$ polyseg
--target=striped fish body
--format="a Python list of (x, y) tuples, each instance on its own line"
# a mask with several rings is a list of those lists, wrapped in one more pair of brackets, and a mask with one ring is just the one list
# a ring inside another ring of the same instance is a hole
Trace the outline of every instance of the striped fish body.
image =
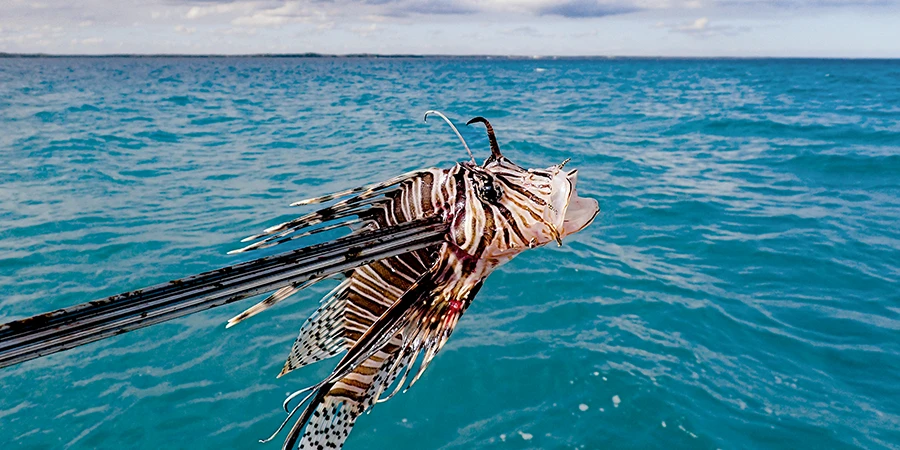
[[(304, 324), (279, 377), (307, 364), (331, 357), (347, 349), (424, 273), (434, 264), (439, 248), (427, 248), (376, 261), (352, 270), (343, 282), (323, 299), (321, 306)], [(381, 200), (361, 214), (365, 228), (376, 229), (430, 216), (443, 214), (444, 203), (439, 187), (445, 174), (443, 170), (429, 169), (400, 183), (397, 188), (383, 195)]]
[[(299, 448), (340, 448), (358, 416), (373, 406), (384, 395), (388, 398), (397, 392), (384, 392), (395, 383), (399, 389), (405, 380), (396, 383), (398, 376), (412, 368), (412, 356), (418, 356), (428, 344), (431, 351), (427, 352), (414, 379), (418, 377), (449, 336), (486, 275), (487, 265), (460, 251), (456, 245), (449, 243), (373, 262), (353, 270), (303, 326), (280, 376), (312, 362), (331, 357), (351, 348), (398, 299), (426, 274), (431, 274), (430, 299), (423, 295), (415, 306), (420, 315), (413, 323), (419, 324), (405, 333), (398, 332), (383, 346), (360, 362), (348, 373), (321, 388), (320, 399), (313, 399), (306, 411), (311, 417), (298, 419), (283, 447), (291, 449), (299, 438)], [(457, 187), (452, 180), (465, 170), (460, 164), (449, 170), (432, 169), (401, 183), (399, 188), (365, 216), (369, 227), (379, 228), (438, 214), (448, 220), (465, 220), (464, 208), (457, 211)]]
[[(447, 170), (429, 169), (407, 174), (377, 185), (348, 191), (298, 203), (305, 204), (355, 195), (331, 206), (269, 229), (254, 238), (264, 239), (244, 249), (266, 247), (314, 232), (302, 230), (336, 220), (352, 219), (339, 223), (362, 229), (382, 228), (430, 216), (439, 216), (451, 225), (444, 243), (365, 264), (348, 272), (346, 279), (324, 298), (321, 305), (304, 324), (279, 377), (302, 366), (346, 352), (330, 376), (313, 387), (292, 394), (285, 403), (286, 412), (291, 401), (303, 393), (310, 393), (292, 410), (285, 423), (302, 407), (302, 413), (289, 432), (282, 448), (341, 448), (358, 416), (402, 389), (412, 387), (444, 344), (490, 273), (522, 251), (556, 241), (587, 226), (599, 211), (596, 201), (575, 196), (576, 171), (562, 172), (562, 164), (545, 169), (527, 170), (516, 165), (500, 154), (487, 121), (493, 155), (481, 166), (469, 162), (459, 163)], [(277, 293), (228, 323), (232, 326), (306, 286), (298, 286)]]

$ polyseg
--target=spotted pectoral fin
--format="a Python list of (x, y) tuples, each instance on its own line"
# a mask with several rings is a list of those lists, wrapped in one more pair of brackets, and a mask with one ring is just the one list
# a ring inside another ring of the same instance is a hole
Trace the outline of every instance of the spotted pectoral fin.
[(353, 279), (349, 278), (341, 283), (324, 298), (321, 305), (307, 320), (301, 328), (299, 335), (293, 344), (291, 351), (278, 377), (283, 376), (291, 371), (308, 364), (332, 357), (349, 347), (345, 335), (345, 311), (347, 304), (347, 292), (351, 287)]
[(330, 376), (317, 385), (314, 396), (288, 434), (283, 449), (293, 449), (305, 428), (301, 444), (302, 448), (322, 448), (335, 437), (332, 433), (341, 432), (340, 444), (349, 432), (348, 426), (332, 431), (329, 424), (326, 433), (322, 433), (319, 429), (322, 425), (315, 421), (322, 419), (331, 424), (336, 413), (335, 406), (353, 408), (352, 420), (364, 409), (366, 394), (372, 395), (369, 388), (358, 376), (370, 377), (380, 371), (380, 367), (374, 368), (368, 367), (372, 361), (379, 363), (389, 358), (384, 352), (402, 329), (410, 324), (410, 320), (432, 294), (435, 287), (436, 266), (432, 266), (429, 270), (422, 274), (372, 325), (353, 345), (339, 363)]
[(343, 282), (323, 299), (322, 304), (303, 325), (279, 377), (307, 364), (329, 358), (351, 347), (375, 322), (412, 284), (421, 274), (429, 270), (429, 252), (416, 251), (376, 261), (353, 270)]
[[(348, 435), (357, 417), (378, 402), (386, 400), (402, 389), (410, 374), (415, 373), (406, 388), (411, 387), (419, 378), (450, 336), (462, 314), (480, 287), (481, 283), (463, 289), (448, 297), (435, 281), (436, 271), (429, 271), (408, 289), (398, 301), (382, 315), (348, 352), (329, 377), (315, 387), (316, 391), (309, 395), (312, 399), (290, 431), (282, 449), (291, 449), (299, 442), (299, 448), (340, 448)], [(384, 392), (390, 393), (386, 398), (381, 398)]]

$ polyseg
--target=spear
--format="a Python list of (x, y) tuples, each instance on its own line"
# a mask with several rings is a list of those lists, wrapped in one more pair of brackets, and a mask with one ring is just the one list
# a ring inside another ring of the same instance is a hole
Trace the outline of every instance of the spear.
[(429, 217), (375, 230), (361, 232), (327, 242), (249, 261), (137, 290), (10, 322), (0, 325), (0, 368), (9, 366), (180, 317), (231, 303), (290, 285), (298, 285), (311, 279), (337, 274), (385, 258), (438, 245), (443, 240), (449, 226), (437, 217)]

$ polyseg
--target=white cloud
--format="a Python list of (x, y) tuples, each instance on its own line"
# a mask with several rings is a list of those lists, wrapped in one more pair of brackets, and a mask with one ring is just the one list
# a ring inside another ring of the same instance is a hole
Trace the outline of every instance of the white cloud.
[(226, 3), (191, 7), (185, 15), (185, 18), (191, 19), (195, 19), (208, 16), (236, 13), (246, 13), (253, 10), (257, 6), (257, 2), (239, 2)]
[(691, 24), (684, 26), (678, 27), (679, 31), (690, 32), (706, 30), (709, 21), (707, 17), (702, 17), (697, 19)]
[(236, 18), (231, 23), (235, 25), (259, 27), (277, 27), (283, 25), (292, 21), (292, 18), (283, 16), (272, 15), (262, 12)]
[(98, 45), (104, 42), (104, 39), (99, 37), (90, 37), (92, 38), (79, 39), (72, 39), (70, 43), (74, 45), (91, 46)]
[(712, 25), (708, 17), (701, 17), (687, 23), (673, 24), (666, 24), (662, 22), (657, 23), (657, 27), (662, 28), (666, 28), (671, 32), (681, 33), (700, 38), (725, 35), (726, 36), (733, 36), (751, 31), (751, 28), (747, 26), (739, 26), (726, 24), (724, 25)]
[(196, 32), (196, 28), (194, 27), (187, 27), (183, 25), (179, 24), (174, 27), (175, 31), (181, 33), (190, 35)]
[(241, 16), (236, 18), (231, 21), (233, 25), (257, 27), (276, 27), (292, 23), (307, 23), (328, 22), (328, 14), (323, 10), (305, 6), (299, 1), (286, 1), (281, 6), (258, 9), (251, 14)]
[(544, 35), (536, 27), (532, 26), (522, 26), (520, 27), (504, 29), (503, 32), (510, 35), (518, 36), (540, 37)]
[(258, 33), (256, 28), (232, 27), (216, 30), (215, 33), (220, 35), (227, 36), (241, 36), (245, 37), (254, 36)]
[(367, 26), (351, 28), (351, 31), (356, 34), (363, 37), (367, 37), (372, 35), (378, 31), (378, 25), (374, 23)]

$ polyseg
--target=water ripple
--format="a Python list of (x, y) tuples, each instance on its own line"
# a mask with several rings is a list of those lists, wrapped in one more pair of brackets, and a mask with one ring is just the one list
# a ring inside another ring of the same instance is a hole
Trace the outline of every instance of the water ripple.
[[(504, 154), (525, 167), (545, 167), (570, 157), (579, 169), (579, 190), (602, 203), (597, 222), (563, 246), (530, 251), (493, 274), (448, 344), (416, 387), (360, 419), (347, 448), (900, 448), (900, 340), (900, 177), (900, 93), (896, 61), (734, 61), (232, 58), (0, 59), (0, 238), (0, 322), (238, 262), (225, 254), (245, 235), (297, 214), (290, 201), (385, 179), (419, 167), (446, 166), (466, 156), (446, 127), (420, 121), (422, 112), (438, 107), (460, 123), (476, 114), (492, 119)], [(260, 318), (226, 331), (222, 323), (247, 305), (233, 305), (0, 371), (3, 449), (96, 448), (122, 441), (135, 448), (249, 446), (276, 427), (284, 394), (316, 382), (331, 369), (327, 362), (275, 380), (298, 329), (331, 284), (325, 283)], [(489, 154), (483, 128), (460, 128), (479, 159)]]

